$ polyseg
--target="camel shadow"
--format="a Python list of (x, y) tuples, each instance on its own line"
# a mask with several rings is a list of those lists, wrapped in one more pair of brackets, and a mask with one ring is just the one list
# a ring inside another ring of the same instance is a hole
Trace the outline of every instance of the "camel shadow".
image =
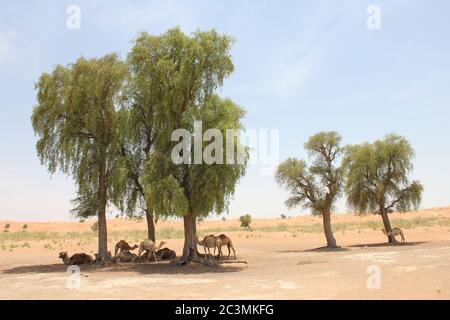
[(417, 242), (408, 242), (402, 243), (400, 242), (396, 245), (387, 242), (377, 243), (358, 244), (349, 246), (349, 247), (356, 248), (361, 248), (368, 247), (366, 248), (385, 247), (396, 247), (411, 246), (415, 246), (423, 244), (425, 244), (428, 242), (419, 241)]
[[(196, 263), (191, 263), (184, 266), (180, 266), (174, 261), (163, 261), (156, 263), (125, 263), (113, 264), (100, 267), (92, 265), (79, 265), (81, 272), (87, 274), (91, 273), (114, 272), (133, 272), (141, 274), (194, 274), (217, 273), (223, 273), (238, 272), (244, 269), (244, 267), (227, 265), (226, 267), (221, 265), (215, 267), (211, 267)], [(34, 265), (20, 266), (7, 269), (1, 271), (2, 274), (53, 273), (66, 273), (69, 266), (59, 263), (60, 264), (38, 265)]]

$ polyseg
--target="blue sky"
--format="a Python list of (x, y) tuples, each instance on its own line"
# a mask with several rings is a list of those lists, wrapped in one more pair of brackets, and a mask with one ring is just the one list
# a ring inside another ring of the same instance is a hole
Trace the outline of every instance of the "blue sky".
[[(59, 175), (51, 177), (40, 164), (34, 149), (36, 139), (31, 128), (30, 117), (35, 101), (34, 84), (42, 72), (49, 72), (56, 63), (70, 63), (80, 56), (93, 57), (115, 51), (125, 56), (131, 46), (131, 41), (140, 30), (159, 35), (170, 27), (179, 26), (187, 33), (215, 28), (236, 38), (232, 51), (236, 71), (226, 82), (220, 94), (231, 98), (248, 111), (244, 121), (247, 128), (280, 130), (280, 160), (292, 156), (305, 157), (302, 147), (304, 141), (317, 131), (335, 130), (342, 134), (344, 143), (356, 143), (374, 140), (392, 132), (406, 136), (417, 151), (413, 178), (419, 179), (426, 185), (422, 208), (450, 205), (450, 130), (450, 61), (449, 21), (450, 3), (444, 0), (337, 1), (329, 0), (291, 1), (126, 1), (115, 4), (109, 1), (0, 1), (0, 151), (0, 219), (33, 220), (64, 220), (70, 218), (70, 202), (75, 189), (70, 179)], [(300, 214), (302, 209), (286, 210), (283, 203), (288, 194), (279, 189), (271, 175), (261, 175), (258, 167), (252, 165), (239, 185), (229, 213), (234, 217), (248, 212), (255, 217), (275, 217), (282, 213)], [(81, 8), (81, 30), (70, 30), (66, 27), (67, 7), (73, 3)], [(381, 10), (381, 30), (369, 30), (366, 25), (368, 5), (377, 4)], [(340, 200), (337, 211), (346, 211), (345, 202)]]

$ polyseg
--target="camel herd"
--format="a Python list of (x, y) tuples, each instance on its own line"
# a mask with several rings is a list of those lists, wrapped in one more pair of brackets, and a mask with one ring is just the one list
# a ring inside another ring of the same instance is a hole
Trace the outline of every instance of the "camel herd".
[[(130, 246), (124, 239), (116, 243), (115, 247), (114, 258), (109, 250), (108, 254), (113, 262), (131, 262), (135, 263), (142, 262), (149, 262), (152, 257), (156, 263), (159, 260), (171, 260), (176, 258), (176, 252), (168, 248), (162, 248), (167, 242), (161, 241), (158, 246), (154, 241), (148, 239), (141, 242), (139, 246), (137, 245)], [(236, 253), (231, 239), (224, 234), (218, 236), (210, 235), (204, 237), (202, 241), (197, 239), (198, 246), (203, 246), (205, 254), (205, 259), (209, 258), (211, 261), (213, 257), (210, 250), (213, 249), (213, 254), (216, 255), (216, 248), (218, 251), (217, 260), (219, 260), (222, 255), (222, 246), (227, 246), (228, 250), (228, 260), (232, 249), (234, 255), (234, 259), (236, 259)], [(95, 254), (95, 259), (85, 253), (76, 253), (69, 257), (68, 252), (60, 252), (59, 257), (65, 265), (71, 265), (92, 264), (96, 262), (98, 258), (97, 254)], [(138, 254), (133, 253), (132, 251), (139, 248)], [(208, 255), (206, 252), (208, 249)]]
[[(176, 252), (168, 248), (162, 248), (167, 242), (161, 241), (158, 246), (154, 241), (148, 239), (141, 242), (139, 246), (137, 245), (130, 246), (125, 240), (120, 240), (115, 246), (115, 251), (114, 258), (109, 251), (108, 253), (112, 262), (149, 262), (152, 257), (156, 263), (159, 260), (171, 260), (176, 258)], [(231, 250), (233, 251), (234, 259), (236, 259), (236, 253), (231, 239), (223, 233), (217, 236), (211, 234), (206, 236), (201, 240), (197, 238), (197, 244), (203, 247), (205, 260), (212, 261), (217, 249), (217, 259), (219, 262), (222, 255), (222, 247), (227, 245), (228, 251), (228, 259), (230, 259)], [(94, 260), (90, 255), (83, 253), (76, 253), (70, 257), (66, 252), (60, 252), (59, 257), (67, 265), (91, 264), (97, 262), (97, 253)], [(392, 236), (395, 245), (397, 243), (396, 236), (400, 236), (403, 244), (405, 241), (404, 232), (399, 228), (392, 228), (392, 232), (386, 232), (384, 228), (380, 230), (388, 237)], [(130, 252), (139, 248), (138, 254)], [(213, 248), (213, 254), (210, 253)]]

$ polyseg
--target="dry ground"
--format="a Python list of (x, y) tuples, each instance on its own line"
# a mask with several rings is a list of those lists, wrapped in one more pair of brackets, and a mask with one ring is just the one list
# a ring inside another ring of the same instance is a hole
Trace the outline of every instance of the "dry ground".
[[(407, 214), (392, 214), (393, 226), (400, 226), (404, 229), (407, 241), (406, 245), (392, 246), (385, 245), (385, 238), (378, 229), (381, 218), (374, 216), (358, 217), (350, 215), (337, 215), (333, 217), (336, 238), (341, 249), (332, 251), (317, 249), (325, 243), (319, 227), (320, 219), (312, 217), (298, 217), (282, 220), (256, 220), (253, 224), (254, 231), (239, 231), (238, 221), (210, 221), (200, 223), (199, 230), (204, 233), (219, 233), (221, 229), (232, 237), (239, 259), (247, 260), (248, 264), (230, 264), (216, 269), (197, 264), (179, 267), (169, 262), (142, 264), (130, 264), (101, 268), (81, 266), (80, 289), (68, 289), (67, 284), (70, 274), (57, 256), (60, 249), (75, 252), (94, 252), (96, 247), (94, 235), (89, 229), (93, 222), (77, 223), (28, 223), (27, 232), (20, 233), (23, 223), (0, 220), (0, 228), (7, 222), (12, 224), (8, 233), (2, 233), (0, 237), (0, 299), (251, 299), (450, 299), (450, 207)], [(112, 243), (122, 236), (131, 242), (144, 234), (145, 222), (115, 219), (107, 221)], [(169, 247), (180, 253), (182, 246), (181, 221), (166, 221), (158, 223), (158, 233), (164, 235)], [(373, 265), (379, 266), (381, 273), (381, 289), (367, 289), (367, 268)], [(52, 235), (44, 232), (57, 232)]]

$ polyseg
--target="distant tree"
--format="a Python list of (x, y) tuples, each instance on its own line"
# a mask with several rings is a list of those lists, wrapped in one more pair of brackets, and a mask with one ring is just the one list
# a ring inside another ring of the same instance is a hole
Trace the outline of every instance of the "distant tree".
[[(380, 140), (376, 141), (372, 144), (368, 143), (346, 147), (344, 162), (347, 173), (346, 189), (348, 205), (356, 211), (362, 213), (366, 212), (380, 214), (383, 220), (384, 228), (388, 233), (392, 230), (388, 215), (395, 210), (402, 212), (418, 208), (422, 199), (423, 187), (419, 181), (409, 181), (408, 177), (413, 169), (414, 150), (406, 139), (397, 135), (391, 134)], [(394, 242), (392, 235), (388, 242)]]
[(25, 223), (22, 227), (23, 231), (26, 231), (28, 229), (28, 225), (26, 224)]
[(339, 134), (335, 132), (322, 132), (313, 136), (306, 142), (304, 146), (312, 160), (312, 164), (308, 167), (305, 161), (291, 158), (279, 165), (276, 174), (276, 180), (278, 184), (286, 189), (290, 192), (291, 196), (285, 203), (288, 209), (300, 205), (311, 210), (313, 215), (321, 215), (323, 220), (323, 226), (328, 248), (337, 248), (336, 240), (333, 235), (331, 221), (331, 211), (336, 200), (340, 195), (343, 182), (342, 167), (335, 165), (342, 151), (340, 146), (341, 138)]
[(10, 223), (6, 223), (4, 227), (4, 229), (9, 229), (10, 227)]
[(99, 230), (99, 226), (98, 222), (96, 222), (91, 225), (91, 230), (94, 231), (94, 232)]
[(80, 58), (74, 63), (67, 66), (57, 65), (50, 74), (46, 73), (42, 74), (36, 85), (38, 105), (33, 109), (32, 122), (33, 128), (39, 139), (36, 146), (37, 152), (42, 164), (46, 165), (48, 170), (53, 174), (58, 170), (74, 178), (78, 189), (73, 211), (78, 216), (83, 217), (97, 215), (98, 219), (98, 253), (101, 261), (108, 260), (107, 244), (106, 208), (111, 198), (111, 181), (116, 162), (117, 138), (118, 124), (116, 114), (119, 96), (128, 72), (127, 66), (119, 60), (116, 54), (109, 54), (99, 59), (90, 59)]
[(252, 219), (251, 215), (247, 214), (246, 215), (240, 216), (239, 220), (240, 220), (241, 225), (239, 225), (243, 228), (250, 228), (250, 225), (252, 221)]
[(226, 217), (222, 217), (222, 221), (226, 222), (225, 221), (227, 220)]
[(281, 219), (285, 219), (288, 217), (284, 214), (282, 214), (280, 215)]

